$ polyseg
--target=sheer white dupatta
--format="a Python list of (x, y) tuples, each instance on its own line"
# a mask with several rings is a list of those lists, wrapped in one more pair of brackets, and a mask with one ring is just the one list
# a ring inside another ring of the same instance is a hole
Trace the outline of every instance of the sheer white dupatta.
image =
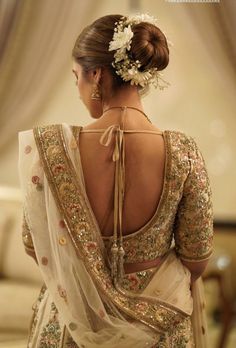
[[(191, 305), (189, 313), (155, 297), (148, 296), (144, 297), (120, 292), (113, 286), (106, 263), (105, 247), (102, 243), (102, 238), (98, 235), (96, 223), (90, 210), (84, 194), (84, 187), (81, 183), (80, 168), (76, 171), (78, 163), (76, 159), (78, 154), (76, 148), (70, 126), (65, 123), (61, 125), (52, 125), (39, 127), (19, 133), (19, 172), (21, 185), (24, 197), (23, 207), (31, 234), (40, 270), (44, 281), (52, 298), (62, 317), (67, 328), (76, 344), (80, 347), (113, 347), (134, 348), (152, 347), (157, 344), (161, 334), (191, 314)], [(128, 314), (132, 318), (133, 324), (126, 319)]]

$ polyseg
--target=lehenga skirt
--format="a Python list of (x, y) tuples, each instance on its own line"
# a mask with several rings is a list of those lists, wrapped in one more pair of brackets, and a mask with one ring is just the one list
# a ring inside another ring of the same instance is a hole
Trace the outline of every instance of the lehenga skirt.
[[(208, 347), (202, 343), (196, 343), (196, 335), (203, 331), (196, 325), (203, 325), (201, 320), (204, 307), (200, 301), (193, 298), (190, 288), (190, 272), (181, 262), (176, 256), (175, 252), (171, 251), (160, 266), (156, 271), (154, 268), (125, 275), (124, 282), (124, 287), (128, 290), (148, 296), (156, 296), (161, 300), (173, 305), (182, 310), (189, 311), (193, 308), (193, 313), (185, 319), (173, 329), (164, 333), (155, 347), (157, 348), (172, 347), (184, 347), (188, 348), (193, 347)], [(33, 313), (30, 326), (27, 348), (81, 348), (74, 341), (68, 331), (58, 310), (55, 305), (51, 296), (45, 284), (43, 284), (38, 297), (33, 306)], [(145, 276), (149, 275), (149, 282), (145, 286)], [(194, 308), (195, 304), (200, 308)], [(195, 329), (198, 333), (193, 334)], [(193, 325), (193, 319), (196, 321)], [(204, 333), (206, 336), (206, 327)], [(173, 283), (175, 284), (173, 289)]]

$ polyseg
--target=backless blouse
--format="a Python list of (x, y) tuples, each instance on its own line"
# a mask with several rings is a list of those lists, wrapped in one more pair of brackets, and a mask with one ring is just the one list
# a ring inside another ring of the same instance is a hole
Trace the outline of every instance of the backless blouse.
[[(124, 133), (147, 133), (161, 135), (164, 137), (166, 156), (164, 174), (164, 182), (160, 200), (156, 210), (151, 219), (137, 231), (128, 235), (123, 235), (124, 263), (135, 263), (153, 260), (166, 254), (174, 241), (176, 251), (180, 258), (187, 261), (201, 261), (209, 258), (212, 252), (213, 226), (213, 218), (212, 195), (208, 174), (204, 159), (201, 152), (198, 147), (194, 138), (180, 131), (170, 130), (165, 130), (162, 132), (142, 130), (121, 130), (119, 125), (114, 124), (105, 129), (88, 129), (84, 130), (83, 127), (72, 126), (72, 130), (79, 147), (79, 136), (81, 132), (102, 132), (100, 143), (105, 146), (109, 145), (114, 131), (115, 132), (116, 140), (112, 157), (113, 161), (117, 161), (120, 169), (120, 175), (115, 176), (115, 198), (118, 196), (117, 202), (114, 200), (114, 224), (118, 225), (119, 219), (121, 227), (122, 211), (122, 206), (120, 197), (124, 188)], [(103, 236), (103, 241), (110, 256), (114, 236)]]
[[(81, 126), (70, 125), (74, 138), (74, 142), (71, 146), (76, 147), (80, 161), (79, 138), (81, 132), (102, 132), (100, 140), (101, 145), (108, 146), (114, 133), (116, 138), (112, 159), (117, 162), (118, 174), (115, 178), (114, 225), (114, 231), (122, 220), (122, 191), (124, 187), (124, 139), (124, 133), (138, 132), (162, 135), (164, 139), (166, 156), (164, 174), (164, 182), (160, 200), (156, 210), (151, 219), (142, 227), (138, 231), (122, 237), (124, 253), (124, 263), (136, 263), (153, 260), (166, 254), (173, 244), (176, 252), (182, 260), (196, 262), (208, 259), (212, 255), (213, 225), (213, 217), (212, 194), (209, 178), (204, 158), (194, 138), (180, 131), (172, 130), (165, 130), (161, 132), (141, 130), (122, 130), (119, 125), (115, 124), (105, 129), (85, 129)], [(33, 251), (33, 245), (26, 222), (23, 219), (23, 241), (26, 249)], [(102, 236), (109, 257), (115, 236), (108, 237)], [(80, 163), (81, 175), (84, 183), (81, 161)]]

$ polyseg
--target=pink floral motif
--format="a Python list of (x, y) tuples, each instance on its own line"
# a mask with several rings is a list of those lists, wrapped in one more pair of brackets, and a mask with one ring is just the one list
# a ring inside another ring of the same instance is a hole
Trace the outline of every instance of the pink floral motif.
[(128, 278), (130, 282), (130, 288), (131, 290), (135, 290), (140, 282), (138, 278), (135, 274), (130, 274), (129, 273)]
[(30, 145), (26, 145), (28, 146), (25, 146), (24, 152), (26, 153), (24, 154), (29, 154), (31, 152), (32, 148)]
[(65, 166), (61, 164), (56, 164), (58, 165), (55, 165), (52, 169), (54, 175), (58, 175), (59, 174), (65, 170)]
[(66, 303), (67, 301), (67, 294), (65, 289), (60, 286), (62, 285), (58, 285), (57, 287), (59, 294), (65, 301)]
[(39, 191), (42, 191), (43, 187), (42, 183), (40, 183), (40, 178), (36, 175), (32, 177), (32, 181), (34, 185), (35, 184), (36, 185), (36, 189)]
[(112, 288), (112, 283), (108, 278), (105, 283), (106, 289), (108, 289)]
[(97, 243), (93, 242), (87, 242), (86, 244), (85, 242), (85, 247), (88, 252), (94, 252), (95, 251), (97, 247)]
[(46, 266), (48, 263), (48, 258), (44, 256), (43, 256), (41, 260), (42, 264)]
[(149, 305), (145, 302), (140, 302), (138, 303), (137, 303), (135, 307), (141, 312), (145, 312), (147, 310), (148, 306)]
[(99, 309), (99, 313), (98, 311), (100, 317), (103, 318), (105, 317), (105, 311), (104, 313), (103, 309)]
[(59, 222), (59, 226), (62, 228), (66, 228), (64, 227), (66, 226), (64, 220), (60, 220)]
[(40, 180), (40, 178), (39, 177), (35, 175), (35, 176), (32, 177), (32, 181), (34, 184), (38, 184)]
[(88, 241), (87, 246), (88, 251), (92, 250), (92, 251), (96, 249), (97, 247), (97, 243), (93, 242), (89, 242)]
[(68, 205), (68, 210), (69, 212), (74, 214), (79, 213), (79, 212), (81, 209), (81, 205), (77, 203), (78, 204), (72, 203)]

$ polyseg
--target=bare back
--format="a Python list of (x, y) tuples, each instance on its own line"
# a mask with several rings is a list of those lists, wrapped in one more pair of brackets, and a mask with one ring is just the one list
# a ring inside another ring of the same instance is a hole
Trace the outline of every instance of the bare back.
[[(124, 205), (122, 227), (123, 225), (123, 236), (137, 231), (149, 221), (155, 213), (162, 193), (163, 188), (165, 164), (165, 142), (162, 134), (146, 133), (125, 133), (125, 188)], [(87, 133), (82, 130), (80, 135), (79, 146), (85, 184), (87, 195), (103, 236), (111, 236), (113, 232), (113, 223), (114, 177), (115, 165), (111, 158), (114, 145), (114, 138), (108, 147), (102, 146), (99, 142), (102, 133), (97, 132)], [(154, 125), (144, 124), (135, 124), (126, 119), (125, 129), (140, 130), (144, 130), (160, 132)], [(86, 130), (107, 128), (110, 124), (105, 124), (99, 121), (93, 123), (82, 129)]]

